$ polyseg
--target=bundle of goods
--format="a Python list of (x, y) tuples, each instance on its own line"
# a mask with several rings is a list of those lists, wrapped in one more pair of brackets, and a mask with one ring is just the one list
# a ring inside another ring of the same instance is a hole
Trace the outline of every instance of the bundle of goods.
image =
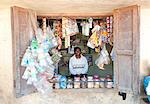
[(42, 35), (37, 39), (36, 37), (32, 39), (30, 46), (27, 49), (24, 55), (22, 60), (21, 65), (22, 66), (26, 67), (26, 69), (22, 77), (23, 79), (27, 80), (27, 84), (34, 85), (39, 92), (43, 93), (47, 93), (52, 91), (52, 86), (53, 84), (48, 82), (48, 79), (52, 79), (53, 77), (56, 63), (59, 61), (61, 56), (59, 52), (54, 51), (52, 56), (49, 55), (49, 50), (53, 48), (58, 46), (57, 39), (52, 35), (54, 34), (49, 34), (47, 35)]

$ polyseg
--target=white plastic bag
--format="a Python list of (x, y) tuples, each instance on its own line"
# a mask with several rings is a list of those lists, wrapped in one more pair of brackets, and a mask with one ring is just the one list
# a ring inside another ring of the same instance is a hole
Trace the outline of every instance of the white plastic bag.
[(38, 80), (37, 77), (38, 72), (37, 71), (35, 67), (33, 66), (29, 66), (31, 67), (27, 67), (22, 77), (23, 79), (27, 80), (27, 84), (31, 84), (30, 85), (37, 81)]
[(105, 45), (104, 45), (102, 50), (101, 51), (99, 56), (97, 60), (96, 58), (95, 64), (101, 69), (104, 69), (104, 64), (109, 64), (110, 62), (109, 55), (106, 49)]

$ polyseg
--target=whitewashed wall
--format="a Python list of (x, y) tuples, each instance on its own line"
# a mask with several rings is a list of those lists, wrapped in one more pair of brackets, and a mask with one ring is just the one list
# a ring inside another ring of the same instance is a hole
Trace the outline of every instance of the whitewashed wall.
[(12, 46), (11, 29), (11, 21), (10, 8), (6, 6), (7, 7), (1, 6), (0, 7), (0, 104), (10, 104), (11, 102), (13, 91), (13, 76), (12, 71), (13, 73), (12, 68)]
[[(48, 97), (43, 96), (37, 93), (36, 93), (16, 99), (14, 96), (13, 89), (13, 77), (12, 58), (12, 45), (11, 26), (11, 22), (10, 7), (4, 7), (0, 6), (0, 104), (71, 104), (81, 104), (79, 103), (86, 104), (100, 104), (98, 103), (105, 104), (136, 104), (136, 103), (133, 96), (131, 95), (127, 95), (127, 100), (123, 101), (119, 95), (118, 97), (118, 93), (119, 92), (110, 90), (105, 92), (91, 91), (86, 91), (82, 92), (78, 91), (78, 93), (75, 91), (66, 91), (68, 92), (62, 91), (58, 91), (49, 95)], [(150, 47), (149, 49), (150, 41), (150, 23), (149, 25), (150, 19), (150, 9), (148, 8), (142, 7), (141, 12), (141, 25), (140, 29), (141, 33), (140, 41), (141, 53), (140, 51), (141, 61), (141, 78), (149, 71), (148, 68), (150, 68)]]
[(140, 57), (141, 69), (140, 74), (141, 72), (141, 79), (143, 79), (143, 75), (144, 76), (148, 74), (150, 74), (150, 5), (149, 7), (145, 6), (141, 6), (140, 19), (140, 35), (141, 33), (140, 38)]

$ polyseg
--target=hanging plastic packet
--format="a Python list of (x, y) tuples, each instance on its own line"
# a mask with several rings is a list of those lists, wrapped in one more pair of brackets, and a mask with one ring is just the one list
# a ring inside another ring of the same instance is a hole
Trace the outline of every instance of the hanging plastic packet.
[(36, 38), (34, 38), (33, 40), (32, 38), (31, 45), (31, 49), (33, 50), (37, 50), (38, 48), (38, 42)]
[(32, 66), (28, 67), (27, 67), (22, 77), (23, 79), (27, 80), (27, 84), (31, 85), (32, 84), (37, 81), (37, 73), (38, 73), (35, 67), (34, 66), (30, 67)]
[(23, 79), (27, 80), (30, 76), (31, 75), (30, 72), (30, 67), (27, 67), (24, 72), (22, 78)]
[(29, 46), (27, 50), (26, 48), (26, 51), (23, 57), (21, 62), (21, 66), (27, 66), (25, 67), (29, 66), (29, 59), (31, 55), (31, 51)]
[(60, 60), (60, 59), (62, 56), (60, 52), (57, 51), (59, 50), (56, 50), (55, 48), (51, 50), (52, 54), (53, 54), (51, 58), (54, 63), (58, 63)]
[(35, 66), (38, 72), (41, 73), (45, 71), (45, 68), (44, 67), (39, 65), (40, 64), (36, 64)]
[(38, 41), (38, 43), (41, 43), (42, 41), (43, 32), (41, 28), (38, 28), (37, 31), (37, 33), (36, 37)]
[(39, 92), (43, 94), (50, 94), (48, 93), (52, 92), (52, 84), (49, 83), (46, 79), (46, 77), (42, 77), (35, 83), (34, 84), (34, 85), (38, 91)]
[(39, 65), (42, 67), (46, 67), (48, 64), (46, 58), (46, 54), (45, 54), (43, 49), (40, 48), (38, 51), (38, 57)]
[(47, 53), (45, 53), (46, 57), (46, 59), (49, 65), (50, 65), (54, 64), (52, 60), (52, 57)]

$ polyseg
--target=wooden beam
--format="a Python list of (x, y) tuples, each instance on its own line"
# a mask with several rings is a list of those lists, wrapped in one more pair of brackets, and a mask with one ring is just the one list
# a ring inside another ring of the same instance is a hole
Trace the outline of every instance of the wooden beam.
[(40, 14), (38, 15), (38, 19), (42, 19), (44, 17), (51, 19), (61, 19), (63, 17), (70, 17), (78, 19), (88, 18), (91, 17), (95, 19), (99, 18), (108, 17), (106, 16), (111, 16), (114, 14), (112, 13), (106, 13), (102, 14), (98, 13), (52, 13), (50, 14)]

